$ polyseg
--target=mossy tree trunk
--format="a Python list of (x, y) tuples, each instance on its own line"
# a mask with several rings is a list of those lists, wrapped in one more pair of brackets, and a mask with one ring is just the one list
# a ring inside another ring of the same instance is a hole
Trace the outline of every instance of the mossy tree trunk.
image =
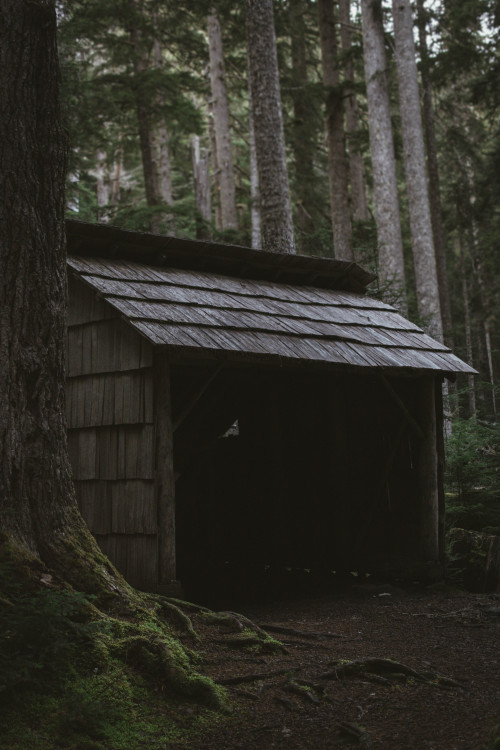
[(0, 0), (0, 156), (3, 167), (0, 179), (0, 277), (1, 281), (0, 328), (0, 526), (3, 541), (19, 556), (41, 560), (78, 588), (95, 591), (99, 586), (109, 592), (127, 589), (125, 584), (102, 555), (78, 512), (67, 453), (64, 393), (64, 355), (66, 295), (64, 212), (64, 186), (67, 144), (59, 113), (59, 73), (56, 40), (56, 17), (54, 3), (47, 0)]

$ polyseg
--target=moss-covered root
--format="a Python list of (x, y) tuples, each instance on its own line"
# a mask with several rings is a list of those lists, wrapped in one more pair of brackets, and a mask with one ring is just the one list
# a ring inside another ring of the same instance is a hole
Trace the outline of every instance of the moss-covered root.
[(500, 723), (498, 723), (493, 729), (483, 750), (500, 750)]
[(152, 632), (132, 634), (120, 640), (118, 646), (121, 657), (135, 668), (161, 682), (164, 687), (175, 695), (189, 698), (217, 710), (223, 709), (225, 705), (225, 692), (208, 678), (198, 674), (193, 670), (185, 653), (177, 642)]

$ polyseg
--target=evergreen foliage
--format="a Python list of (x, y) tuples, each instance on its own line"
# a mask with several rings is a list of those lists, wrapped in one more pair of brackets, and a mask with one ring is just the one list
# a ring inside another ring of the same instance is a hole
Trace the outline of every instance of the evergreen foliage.
[[(71, 144), (71, 163), (68, 184), (68, 206), (71, 214), (88, 221), (105, 220), (130, 229), (173, 231), (178, 235), (195, 236), (197, 229), (190, 144), (192, 134), (199, 134), (203, 152), (211, 153), (208, 63), (207, 15), (214, 7), (221, 22), (231, 125), (239, 229), (221, 233), (217, 218), (217, 192), (212, 169), (212, 235), (215, 240), (251, 244), (251, 222), (247, 60), (244, 5), (221, 0), (188, 5), (154, 0), (65, 0), (60, 7), (60, 46), (65, 98), (65, 116)], [(480, 419), (495, 419), (492, 385), (500, 363), (498, 313), (500, 306), (500, 256), (497, 250), (500, 233), (500, 92), (499, 18), (495, 0), (441, 0), (437, 3), (424, 2), (428, 52), (426, 63), (432, 86), (454, 345), (457, 355), (470, 360), (479, 371), (476, 407)], [(275, 4), (275, 20), (286, 149), (297, 243), (300, 252), (329, 257), (333, 254), (323, 93), (317, 0), (288, 0)], [(364, 159), (371, 220), (353, 223), (353, 249), (356, 260), (377, 272), (376, 226), (373, 217), (372, 182), (362, 50), (361, 23), (357, 7), (351, 3), (351, 51), (342, 53), (338, 23), (340, 90), (345, 98), (348, 86), (355, 91), (361, 126), (354, 137)], [(163, 120), (168, 127), (173, 204), (169, 209), (170, 225), (164, 222), (164, 207), (146, 202), (137, 108), (139, 97), (153, 128)], [(402, 145), (390, 14), (387, 2), (382, 4), (391, 89), (391, 98), (410, 318), (418, 321), (402, 163)], [(98, 206), (97, 185), (100, 178), (108, 186), (108, 204)], [(156, 39), (162, 48), (162, 67), (152, 65), (151, 46)], [(472, 406), (463, 389), (466, 380), (460, 380), (462, 414), (469, 417)], [(144, 69), (139, 72), (132, 37), (138, 34)], [(354, 82), (346, 81), (345, 63), (352, 62)], [(383, 295), (387, 290), (374, 286), (372, 293)]]

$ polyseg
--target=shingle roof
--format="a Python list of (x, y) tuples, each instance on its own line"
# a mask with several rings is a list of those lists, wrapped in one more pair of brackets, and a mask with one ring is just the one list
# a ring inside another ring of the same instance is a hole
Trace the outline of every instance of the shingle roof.
[[(249, 354), (284, 360), (301, 360), (359, 367), (403, 368), (449, 372), (469, 372), (474, 371), (443, 345), (437, 342), (387, 304), (359, 293), (323, 287), (281, 283), (267, 279), (240, 278), (210, 271), (165, 267), (119, 259), (90, 257), (68, 258), (69, 268), (120, 314), (134, 328), (154, 345), (183, 350), (224, 353), (228, 357)], [(262, 251), (247, 251), (257, 255)], [(326, 284), (326, 269), (322, 281)]]

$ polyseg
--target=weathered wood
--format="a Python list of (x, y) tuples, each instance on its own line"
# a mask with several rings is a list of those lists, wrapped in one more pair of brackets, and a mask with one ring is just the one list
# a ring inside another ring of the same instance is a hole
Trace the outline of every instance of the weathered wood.
[(175, 479), (173, 461), (173, 434), (170, 387), (170, 367), (166, 355), (159, 351), (155, 358), (155, 407), (156, 429), (156, 467), (155, 472), (157, 488), (158, 548), (158, 585), (168, 585), (176, 581), (175, 488)]
[(150, 367), (152, 363), (152, 346), (121, 320), (105, 320), (69, 328), (67, 344), (68, 348), (67, 359), (69, 377)]
[(439, 561), (443, 566), (445, 563), (445, 545), (446, 541), (445, 536), (446, 532), (445, 525), (445, 502), (444, 479), (445, 462), (444, 429), (443, 394), (443, 378), (435, 378), (435, 401), (436, 423), (437, 472), (438, 502), (438, 531)]
[(229, 277), (195, 270), (166, 269), (117, 260), (70, 259), (71, 266), (104, 298), (111, 309), (123, 316), (140, 337), (127, 339), (119, 329), (125, 325), (122, 321), (99, 321), (89, 325), (70, 328), (69, 374), (122, 370), (147, 365), (140, 350), (145, 344), (144, 337), (153, 345), (260, 354), (264, 357), (280, 357), (332, 362), (352, 366), (394, 368), (402, 367), (416, 370), (469, 371), (469, 367), (455, 358), (444, 345), (432, 339), (388, 305), (349, 292)]
[(68, 379), (66, 390), (66, 413), (69, 428), (92, 427), (122, 424), (153, 423), (153, 406), (152, 369), (144, 369), (138, 371), (118, 372)]
[(80, 510), (90, 530), (95, 534), (108, 534), (112, 533), (133, 534), (156, 534), (157, 528), (155, 485), (153, 481), (135, 480), (98, 480), (76, 481), (75, 488)]
[(103, 551), (110, 559), (117, 568), (131, 584), (137, 588), (147, 591), (154, 591), (157, 574), (157, 558), (156, 554), (157, 544), (157, 539), (155, 535), (124, 535), (112, 534), (110, 535), (96, 535), (97, 542)]
[(439, 538), (439, 488), (437, 442), (436, 405), (436, 378), (427, 375), (420, 380), (417, 407), (424, 435), (418, 446), (417, 475), (417, 480), (419, 492), (420, 528), (420, 554), (423, 561), (437, 563), (440, 557)]
[[(363, 291), (367, 284), (374, 280), (374, 276), (356, 264), (343, 261), (307, 256), (294, 256), (287, 260), (283, 260), (282, 254), (229, 245), (178, 238), (151, 235), (119, 229), (108, 225), (90, 225), (82, 222), (68, 221), (67, 228), (71, 255), (101, 257), (102, 276), (109, 276), (106, 266), (109, 262), (106, 257), (115, 254), (117, 245), (122, 250), (122, 256), (145, 263), (159, 263), (173, 267), (198, 269), (202, 258), (206, 269), (238, 276), (274, 280), (277, 273), (287, 282), (291, 276), (303, 285), (304, 281), (304, 271), (314, 272), (317, 276), (316, 286), (326, 288), (340, 288), (350, 291)], [(87, 258), (78, 257), (79, 270), (83, 268)]]
[(69, 326), (117, 317), (117, 312), (101, 298), (97, 296), (93, 289), (71, 274), (68, 279), (68, 316), (67, 321)]
[(101, 479), (105, 480), (128, 479), (153, 479), (154, 473), (153, 449), (154, 431), (153, 425), (142, 424), (113, 427), (90, 428), (70, 430), (68, 436), (69, 453), (75, 480)]

